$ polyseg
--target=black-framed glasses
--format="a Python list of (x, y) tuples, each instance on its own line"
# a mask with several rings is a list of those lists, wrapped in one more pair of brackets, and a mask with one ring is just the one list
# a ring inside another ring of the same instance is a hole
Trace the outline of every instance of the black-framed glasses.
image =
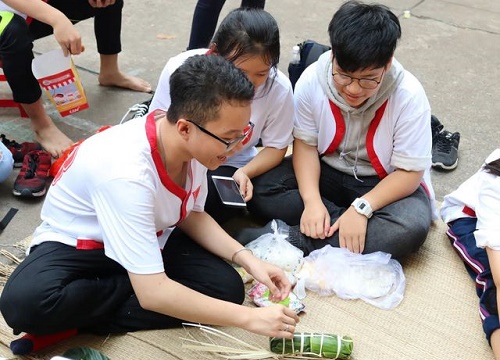
[(378, 81), (374, 79), (352, 77), (348, 75), (339, 73), (338, 72), (332, 73), (333, 79), (337, 84), (343, 86), (347, 86), (351, 84), (356, 79), (361, 88), (368, 89), (373, 89), (377, 88), (380, 83), (385, 72), (385, 68), (380, 76), (380, 80)]
[(226, 149), (225, 152), (229, 152), (232, 150), (243, 141), (250, 135), (255, 125), (251, 122), (249, 122), (248, 126), (245, 128), (241, 136), (229, 141), (227, 141), (214, 134), (192, 120), (186, 119), (189, 122), (195, 125), (199, 130), (226, 145)]

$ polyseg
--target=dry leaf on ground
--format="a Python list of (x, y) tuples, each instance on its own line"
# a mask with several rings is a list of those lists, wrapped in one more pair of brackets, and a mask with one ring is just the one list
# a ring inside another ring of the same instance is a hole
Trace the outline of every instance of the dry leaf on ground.
[(165, 39), (167, 40), (176, 38), (176, 36), (174, 35), (166, 34), (162, 33), (158, 33), (156, 37), (159, 39)]

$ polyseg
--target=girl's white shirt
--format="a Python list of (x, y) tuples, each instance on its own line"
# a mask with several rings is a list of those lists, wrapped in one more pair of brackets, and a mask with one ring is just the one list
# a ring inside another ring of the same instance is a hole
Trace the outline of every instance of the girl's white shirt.
[[(500, 177), (483, 170), (482, 166), (478, 171), (464, 182), (455, 190), (444, 197), (443, 203), (440, 211), (441, 217), (446, 224), (457, 219), (467, 217), (473, 217), (473, 215), (464, 213), (464, 207), (467, 207), (475, 212), (477, 219), (476, 231), (474, 233), (476, 243), (478, 247), (488, 247), (496, 250), (500, 250), (500, 208)], [(495, 149), (487, 158), (485, 164), (500, 158), (500, 149)]]

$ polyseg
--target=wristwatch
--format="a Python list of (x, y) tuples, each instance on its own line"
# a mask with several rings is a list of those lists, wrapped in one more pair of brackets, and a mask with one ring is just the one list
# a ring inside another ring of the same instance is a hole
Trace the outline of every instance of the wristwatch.
[(351, 204), (358, 213), (363, 215), (367, 217), (367, 218), (371, 218), (373, 211), (368, 201), (362, 198), (356, 198)]

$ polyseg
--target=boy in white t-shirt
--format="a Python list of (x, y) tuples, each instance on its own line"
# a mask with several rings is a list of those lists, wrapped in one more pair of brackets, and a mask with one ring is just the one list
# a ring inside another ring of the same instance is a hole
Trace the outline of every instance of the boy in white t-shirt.
[[(431, 158), (430, 106), (422, 85), (394, 59), (394, 52), (402, 31), (398, 19), (386, 6), (347, 1), (334, 15), (328, 28), (332, 50), (325, 53), (303, 72), (295, 87), (295, 120), (293, 156), (257, 180), (253, 199), (248, 205), (249, 209), (269, 219), (275, 218), (283, 220), (290, 226), (290, 242), (308, 253), (327, 244), (348, 249), (356, 253), (382, 251), (401, 257), (417, 250), (426, 238), (433, 214), (437, 219), (429, 173)], [(242, 242), (250, 240), (258, 231), (246, 231), (239, 235)]]
[[(278, 24), (272, 15), (265, 10), (252, 8), (237, 8), (228, 13), (219, 26), (208, 49), (195, 49), (183, 52), (169, 59), (162, 72), (150, 106), (150, 110), (162, 109), (167, 110), (170, 103), (169, 75), (186, 59), (196, 54), (218, 54), (231, 61), (244, 72), (255, 87), (255, 95), (251, 107), (251, 121), (254, 125), (253, 131), (240, 150), (227, 157), (227, 162), (215, 170), (208, 170), (208, 192), (205, 210), (221, 225), (238, 216), (244, 216), (245, 211), (223, 205), (213, 184), (211, 175), (231, 176), (239, 185), (240, 191), (246, 201), (251, 200), (254, 179), (281, 163), (292, 140), (294, 110), (293, 105), (293, 94), (290, 81), (278, 68), (280, 57), (280, 41)], [(257, 151), (258, 142), (261, 148)]]
[[(292, 310), (280, 305), (262, 309), (243, 307), (244, 287), (240, 276), (225, 259), (241, 265), (258, 280), (270, 288), (274, 300), (282, 300), (288, 296), (291, 286), (282, 270), (258, 259), (227, 234), (203, 209), (207, 193), (206, 170), (219, 167), (228, 155), (239, 149), (246, 137), (254, 88), (243, 73), (230, 62), (219, 56), (197, 56), (189, 57), (170, 77), (171, 103), (167, 114), (159, 111), (98, 133), (81, 143), (67, 158), (56, 176), (48, 193), (41, 214), (43, 222), (35, 231), (27, 258), (18, 266), (7, 282), (0, 299), (0, 309), (6, 321), (16, 334), (27, 332), (25, 336), (11, 343), (14, 354), (26, 354), (79, 332), (89, 332), (102, 334), (177, 327), (184, 321), (238, 327), (267, 336), (292, 337), (298, 318)], [(167, 239), (169, 230), (177, 225), (190, 239)]]

